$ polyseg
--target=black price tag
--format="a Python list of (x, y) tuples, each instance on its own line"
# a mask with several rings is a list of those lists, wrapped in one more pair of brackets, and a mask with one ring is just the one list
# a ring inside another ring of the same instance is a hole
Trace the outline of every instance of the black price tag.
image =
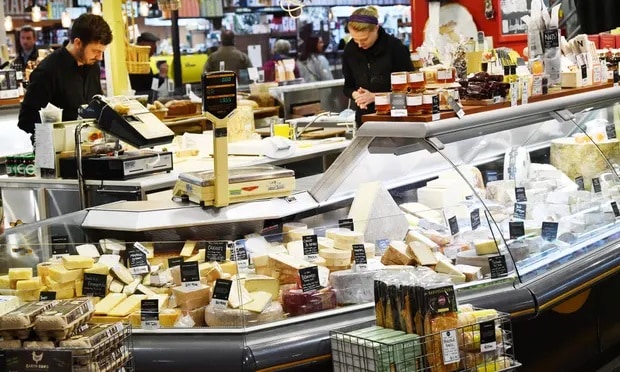
[(610, 203), (615, 217), (620, 217), (620, 211), (616, 202), (614, 201)]
[(342, 228), (346, 228), (352, 230), (350, 231), (354, 231), (354, 224), (353, 219), (349, 219), (340, 219), (338, 222), (339, 227)]
[(549, 222), (546, 221), (542, 222), (542, 229), (541, 234), (543, 239), (549, 241), (553, 241), (557, 239), (558, 230), (559, 224), (556, 222)]
[(509, 222), (509, 229), (510, 239), (515, 239), (525, 235), (525, 233), (524, 222), (520, 221), (511, 221), (513, 222)]
[(606, 126), (606, 130), (607, 138), (611, 140), (612, 139), (616, 139), (617, 137), (616, 133), (615, 124), (613, 123), (608, 123)]
[(149, 273), (150, 270), (146, 254), (142, 250), (135, 246), (132, 246), (127, 251), (127, 260), (129, 272), (133, 275), (137, 275)]
[(480, 227), (481, 222), (480, 219), (480, 213), (479, 208), (475, 208), (470, 214), (471, 229), (474, 230), (475, 230)]
[(196, 288), (200, 285), (199, 267), (198, 262), (195, 261), (191, 262), (185, 262), (181, 263), (180, 267), (181, 275), (181, 279), (183, 287), (188, 288)]
[(514, 218), (524, 220), (526, 219), (526, 212), (527, 204), (523, 203), (515, 203), (514, 206)]
[(107, 275), (103, 275), (90, 273), (84, 273), (83, 288), (82, 292), (85, 296), (98, 297), (106, 297), (107, 279)]
[(168, 258), (168, 267), (169, 269), (174, 267), (177, 266), (181, 265), (182, 262), (183, 264), (183, 257), (171, 257), (173, 258)]
[(601, 193), (601, 185), (600, 180), (598, 177), (592, 179), (592, 186), (595, 193)]
[(434, 95), (432, 98), (432, 114), (439, 114), (440, 112), (440, 102), (439, 95)]
[(376, 240), (375, 244), (376, 250), (376, 254), (379, 255), (383, 255), (383, 254), (388, 247), (389, 247), (390, 239), (378, 239), (380, 240)]
[(557, 48), (560, 46), (559, 37), (559, 30), (557, 28), (553, 29), (543, 30), (543, 43), (545, 50), (553, 48)]
[(357, 271), (358, 270), (365, 270), (367, 267), (367, 258), (364, 244), (352, 244), (354, 259)]
[(141, 325), (142, 329), (157, 329), (160, 327), (159, 320), (159, 300), (155, 299), (146, 299), (141, 301), (141, 310), (140, 314), (141, 320)]
[(495, 328), (495, 323), (494, 319), (489, 321), (481, 322), (479, 326), (480, 328), (480, 352), (488, 352), (493, 351), (497, 349), (497, 344)]
[(451, 234), (451, 235), (455, 235), (459, 233), (459, 228), (457, 218), (458, 217), (454, 216), (448, 219), (448, 221)]
[(231, 280), (221, 279), (217, 279), (214, 286), (213, 291), (212, 299), (215, 307), (223, 309), (227, 307), (227, 303), (229, 298), (233, 282)]
[(299, 272), (302, 290), (303, 292), (307, 292), (312, 290), (316, 290), (321, 288), (319, 277), (318, 267), (315, 266), (308, 267), (299, 269)]
[(620, 75), (619, 71), (615, 70), (613, 72), (613, 77), (614, 87), (618, 87), (618, 86), (620, 82)]
[(508, 272), (505, 255), (500, 255), (498, 256), (493, 256), (488, 258), (490, 268), (491, 278), (499, 278), (507, 275)]
[(5, 371), (19, 372), (43, 371), (48, 372), (64, 372), (72, 370), (72, 351), (47, 349), (30, 350), (20, 349), (4, 349), (6, 363), (6, 367)]
[(233, 246), (230, 259), (231, 261), (235, 261), (248, 260), (248, 254), (244, 244), (240, 245), (236, 242)]
[(208, 112), (220, 119), (223, 119), (236, 109), (237, 105), (237, 101), (236, 96), (237, 92), (236, 79), (236, 73), (231, 71), (221, 71), (217, 72), (203, 73), (201, 81), (203, 96), (203, 111)]
[(42, 301), (56, 300), (56, 292), (54, 291), (43, 291), (41, 292), (40, 293), (39, 300)]
[(485, 171), (485, 172), (487, 183), (490, 182), (497, 181), (498, 179), (498, 175), (497, 171), (487, 170), (489, 171)]
[(302, 242), (304, 255), (307, 260), (311, 262), (315, 261), (318, 258), (319, 252), (317, 235), (302, 236)]
[(205, 244), (207, 245), (206, 256), (207, 261), (214, 261), (221, 262), (226, 261), (226, 250), (228, 246), (228, 241), (209, 241)]
[(580, 66), (581, 70), (581, 79), (585, 80), (586, 78), (587, 80), (587, 64), (586, 66), (585, 64)]
[(527, 198), (525, 188), (523, 187), (516, 187), (515, 189), (515, 193), (516, 201), (519, 202), (527, 202)]
[(61, 257), (66, 256), (70, 254), (68, 245), (69, 239), (67, 235), (60, 235), (56, 236), (52, 236), (51, 239), (52, 244), (51, 249), (52, 257), (55, 259), (61, 259)]
[(579, 176), (575, 178), (575, 183), (577, 184), (578, 188), (578, 190), (585, 190), (585, 185), (583, 176)]

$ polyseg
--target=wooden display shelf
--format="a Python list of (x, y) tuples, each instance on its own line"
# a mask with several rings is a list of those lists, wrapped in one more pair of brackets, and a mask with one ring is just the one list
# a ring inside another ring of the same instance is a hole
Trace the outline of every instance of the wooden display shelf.
[(9, 106), (19, 106), (23, 98), (24, 97), (19, 97), (15, 98), (5, 99), (0, 99), (0, 107)]
[[(575, 94), (584, 93), (612, 87), (614, 83), (605, 83), (607, 84), (596, 85), (578, 88), (572, 88), (553, 90), (545, 95), (536, 96), (528, 98), (530, 103), (538, 102), (567, 96)], [(393, 117), (386, 115), (369, 114), (362, 117), (362, 122), (373, 121), (408, 122), (432, 122), (432, 114), (426, 114), (401, 117)], [(503, 108), (510, 107), (510, 101), (501, 103), (488, 105), (488, 104), (477, 106), (463, 106), (464, 114), (473, 114)], [(451, 118), (455, 118), (456, 114), (452, 111), (441, 111), (439, 120)]]

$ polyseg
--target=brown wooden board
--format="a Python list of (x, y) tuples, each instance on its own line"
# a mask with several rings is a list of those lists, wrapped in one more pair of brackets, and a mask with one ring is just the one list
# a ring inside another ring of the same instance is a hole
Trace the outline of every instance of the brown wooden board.
[(320, 130), (310, 132), (306, 132), (301, 135), (301, 139), (321, 139), (340, 136), (345, 135), (346, 129), (342, 128), (323, 128)]

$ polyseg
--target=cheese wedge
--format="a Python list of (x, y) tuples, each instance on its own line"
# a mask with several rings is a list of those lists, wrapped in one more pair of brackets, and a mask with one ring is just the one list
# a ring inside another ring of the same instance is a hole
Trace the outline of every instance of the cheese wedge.
[(391, 241), (388, 247), (384, 253), (381, 259), (381, 263), (385, 265), (411, 265), (415, 264), (415, 260), (407, 254), (407, 245), (401, 241)]
[(158, 310), (161, 311), (168, 306), (170, 296), (167, 294), (151, 294), (153, 295), (148, 295), (147, 299), (157, 299), (158, 301)]
[(123, 291), (124, 284), (121, 282), (117, 280), (113, 280), (110, 284), (109, 287), (109, 291), (111, 292), (118, 293), (122, 293)]
[(76, 250), (78, 254), (78, 255), (86, 257), (96, 258), (100, 257), (100, 253), (95, 245), (91, 244), (82, 244), (84, 245), (80, 245), (76, 246)]
[(138, 284), (136, 291), (137, 291), (150, 297), (156, 296), (156, 293), (142, 284)]
[(109, 312), (128, 297), (123, 293), (111, 293), (104, 297), (101, 301), (95, 305), (95, 315), (108, 315)]
[(99, 242), (102, 249), (105, 253), (115, 254), (119, 254), (121, 250), (123, 252), (126, 248), (125, 242), (120, 240), (114, 239), (101, 239)]
[(418, 241), (413, 241), (407, 245), (407, 254), (415, 260), (419, 265), (426, 266), (432, 266), (436, 265), (438, 261), (433, 252), (428, 246)]
[(466, 281), (470, 282), (471, 281), (481, 280), (483, 277), (482, 272), (482, 268), (480, 267), (463, 264), (457, 264), (459, 265), (455, 265), (456, 269), (463, 273), (466, 277)]
[(108, 266), (99, 262), (94, 264), (91, 268), (84, 269), (84, 273), (98, 274), (101, 275), (108, 275), (109, 271), (110, 271)]
[(29, 279), (25, 280), (21, 280), (16, 283), (16, 289), (19, 291), (30, 291), (40, 289), (43, 285), (39, 276)]
[(134, 294), (137, 288), (141, 281), (139, 280), (141, 279), (135, 279), (134, 281), (129, 284), (125, 285), (122, 292), (128, 296)]
[(454, 265), (449, 262), (443, 260), (439, 260), (436, 265), (435, 267), (435, 271), (439, 273), (443, 273), (448, 274), (452, 276), (456, 276), (461, 277), (461, 275), (464, 282), (465, 280), (465, 275)]
[(64, 265), (60, 264), (50, 266), (49, 271), (49, 278), (59, 283), (65, 283), (72, 282), (83, 277), (83, 269), (76, 269), (70, 270), (66, 269)]
[(125, 284), (131, 284), (134, 280), (134, 279), (132, 275), (127, 268), (119, 263), (119, 264), (114, 265), (111, 269), (111, 273), (119, 280)]
[(187, 311), (202, 307), (203, 307), (209, 304), (211, 297), (211, 287), (199, 283), (198, 287), (192, 288), (186, 288), (182, 286), (176, 287), (173, 288), (173, 293), (177, 306), (181, 307), (183, 310)]
[(199, 249), (197, 254), (186, 259), (185, 258), (185, 262), (197, 262), (202, 263), (200, 262), (205, 262), (206, 249)]
[(100, 256), (97, 262), (98, 264), (102, 264), (107, 266), (109, 269), (111, 268), (120, 262), (120, 255), (112, 254), (105, 254)]
[(22, 280), (31, 279), (33, 276), (33, 272), (32, 268), (9, 268), (9, 274), (8, 272), (9, 280)]
[(191, 257), (195, 248), (197, 242), (195, 241), (187, 240), (189, 241), (186, 241), (180, 253), (181, 258), (182, 257)]
[(242, 309), (251, 311), (256, 313), (260, 313), (264, 311), (266, 307), (270, 304), (273, 298), (272, 294), (268, 292), (259, 291), (255, 292), (250, 292), (249, 295), (252, 301), (242, 306)]
[(421, 233), (417, 231), (413, 230), (410, 230), (407, 234), (406, 239), (406, 243), (409, 244), (412, 242), (419, 242), (426, 246), (433, 251), (435, 251), (439, 249), (439, 245), (434, 242), (430, 239)]
[(199, 268), (200, 276), (206, 278), (207, 282), (211, 282), (217, 279), (221, 278), (223, 272), (221, 267), (218, 263), (212, 262), (205, 262), (200, 264), (199, 263)]
[(159, 314), (160, 327), (167, 328), (172, 328), (181, 314), (181, 310), (179, 309), (163, 309)]
[(275, 300), (279, 297), (280, 287), (279, 281), (273, 277), (261, 275), (252, 275), (241, 280), (241, 283), (246, 290), (251, 293), (261, 291), (270, 293)]
[(74, 255), (70, 256), (62, 256), (62, 262), (63, 266), (68, 270), (81, 269), (85, 269), (92, 268), (94, 261), (92, 257), (87, 257), (81, 256)]
[(498, 251), (497, 242), (491, 239), (489, 240), (474, 240), (473, 243), (475, 247), (476, 252), (478, 255), (497, 254)]
[(227, 261), (219, 264), (223, 273), (226, 273), (232, 276), (238, 273), (238, 267), (236, 262), (234, 261)]
[(232, 283), (231, 289), (230, 289), (228, 302), (229, 306), (236, 309), (251, 302), (252, 300), (247, 289), (243, 285), (239, 285), (239, 280), (233, 280)]
[(129, 315), (140, 307), (141, 301), (147, 297), (146, 295), (135, 295), (135, 294), (128, 297), (117, 305), (113, 309), (109, 311), (107, 315), (111, 316), (120, 317), (125, 317)]

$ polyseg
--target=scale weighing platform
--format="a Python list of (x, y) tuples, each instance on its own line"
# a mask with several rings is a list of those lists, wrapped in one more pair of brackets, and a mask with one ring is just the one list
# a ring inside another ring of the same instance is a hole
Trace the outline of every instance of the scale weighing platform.
[[(229, 169), (228, 195), (230, 203), (242, 202), (268, 198), (289, 196), (295, 188), (295, 180), (294, 171), (271, 165), (260, 165), (240, 168)], [(214, 171), (200, 171), (180, 174), (173, 191), (173, 195), (177, 198), (187, 196), (191, 202), (206, 206), (213, 205), (215, 197), (215, 180)]]

